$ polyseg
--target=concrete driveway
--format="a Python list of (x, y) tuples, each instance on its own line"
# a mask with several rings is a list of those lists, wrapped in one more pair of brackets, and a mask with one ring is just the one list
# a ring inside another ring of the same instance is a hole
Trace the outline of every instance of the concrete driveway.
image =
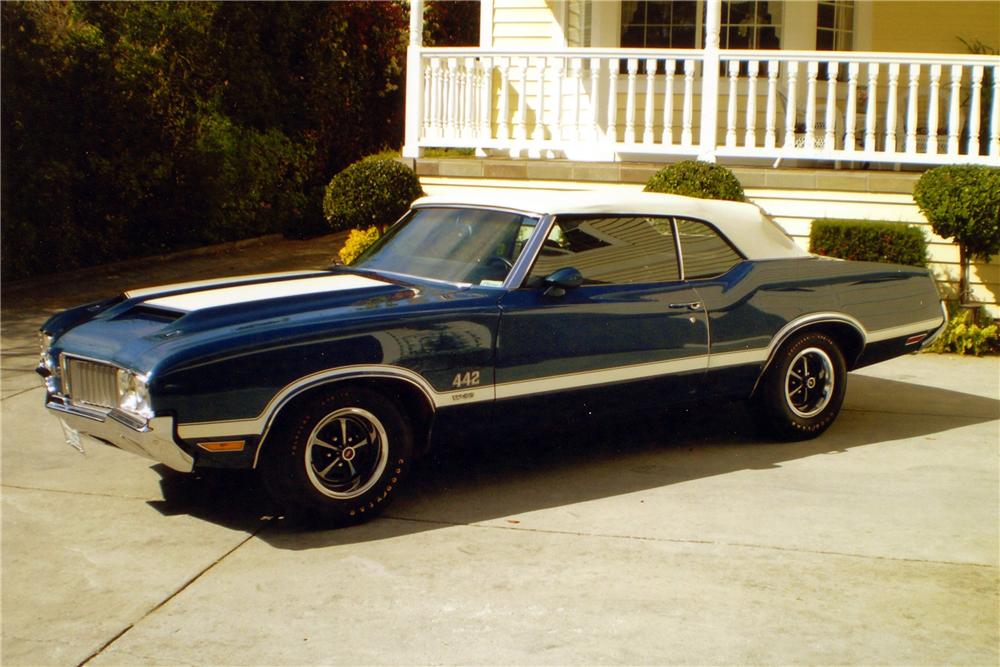
[(998, 610), (1000, 375), (999, 361), (923, 355), (899, 359), (852, 374), (845, 410), (829, 432), (815, 442), (778, 444), (754, 438), (741, 407), (708, 408), (525, 434), (483, 447), (450, 447), (419, 463), (409, 487), (380, 519), (361, 527), (339, 530), (303, 529), (276, 517), (251, 474), (184, 476), (111, 448), (91, 446), (83, 457), (64, 444), (57, 422), (43, 413), (41, 388), (31, 372), (37, 352), (34, 332), (48, 311), (132, 286), (216, 275), (323, 265), (337, 239), (310, 242), (279, 242), (129, 265), (4, 286), (2, 345), (2, 663), (6, 665), (261, 664), (998, 664), (1000, 645)]

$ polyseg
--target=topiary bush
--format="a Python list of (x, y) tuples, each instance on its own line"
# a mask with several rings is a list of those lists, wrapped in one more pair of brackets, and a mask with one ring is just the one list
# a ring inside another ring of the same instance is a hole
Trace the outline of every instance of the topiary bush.
[(1000, 251), (1000, 168), (974, 165), (936, 167), (924, 173), (915, 186), (913, 197), (921, 211), (939, 236), (953, 239), (959, 246), (962, 269), (960, 290), (961, 300), (967, 303), (969, 296), (968, 268), (970, 260), (978, 258), (986, 261)]
[(928, 261), (926, 240), (922, 230), (917, 227), (896, 222), (840, 219), (818, 219), (813, 221), (810, 234), (810, 252), (820, 255), (835, 257), (849, 260), (891, 263), (926, 267)]
[(356, 229), (352, 229), (344, 245), (338, 252), (338, 257), (343, 264), (348, 265), (359, 256), (379, 239), (381, 234), (377, 227), (370, 227), (364, 230)]
[(394, 159), (383, 155), (368, 156), (352, 164), (334, 176), (326, 189), (323, 204), (324, 214), (333, 230), (341, 230), (374, 226), (382, 228), (396, 221), (408, 208), (413, 201), (424, 194), (418, 178), (413, 170)]
[(747, 201), (742, 186), (731, 170), (718, 164), (689, 160), (670, 165), (660, 170), (647, 181), (644, 191), (675, 194), (699, 198), (738, 201)]

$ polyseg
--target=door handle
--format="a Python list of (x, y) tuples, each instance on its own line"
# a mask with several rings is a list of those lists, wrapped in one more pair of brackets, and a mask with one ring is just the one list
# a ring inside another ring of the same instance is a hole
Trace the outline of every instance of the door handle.
[(674, 309), (685, 309), (695, 311), (702, 309), (702, 304), (698, 300), (693, 302), (683, 303), (673, 303), (669, 304), (669, 308)]

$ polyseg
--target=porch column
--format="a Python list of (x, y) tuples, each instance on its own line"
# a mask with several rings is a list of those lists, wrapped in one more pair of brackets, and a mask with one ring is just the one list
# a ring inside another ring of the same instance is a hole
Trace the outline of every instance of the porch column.
[(704, 20), (705, 30), (705, 40), (703, 55), (699, 151), (698, 160), (715, 163), (716, 159), (719, 89), (721, 0), (706, 0)]
[(402, 154), (403, 158), (418, 158), (422, 156), (422, 148), (418, 145), (422, 123), (421, 115), (423, 108), (423, 79), (421, 54), (422, 44), (424, 0), (410, 0), (410, 19), (409, 30), (410, 36), (407, 52), (406, 86), (405, 97), (405, 133)]

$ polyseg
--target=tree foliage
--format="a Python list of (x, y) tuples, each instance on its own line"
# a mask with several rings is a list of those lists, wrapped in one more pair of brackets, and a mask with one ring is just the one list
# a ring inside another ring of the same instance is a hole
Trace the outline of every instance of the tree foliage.
[(402, 80), (408, 20), (402, 3), (246, 3), (178, 2), (164, 3), (0, 2), (2, 59), (2, 161), (3, 277), (10, 278), (165, 250), (291, 229), (304, 230), (303, 218), (319, 217), (321, 191), (330, 176), (363, 155), (400, 144), (402, 132)]

